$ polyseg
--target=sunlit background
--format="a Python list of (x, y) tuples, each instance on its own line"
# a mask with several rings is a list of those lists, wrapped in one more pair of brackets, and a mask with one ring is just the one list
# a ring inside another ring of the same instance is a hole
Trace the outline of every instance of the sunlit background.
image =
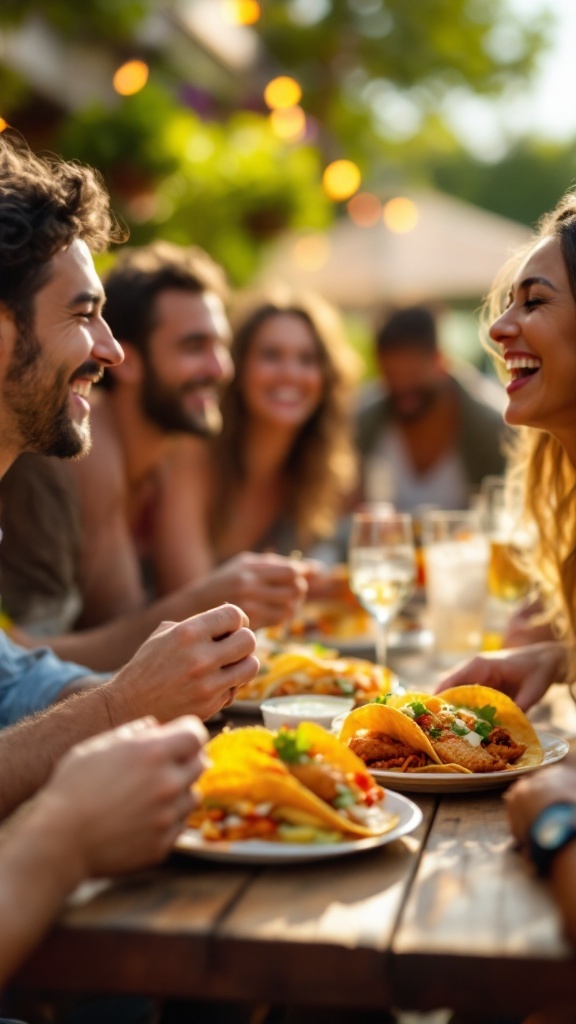
[(374, 322), (388, 307), (409, 301), (431, 302), (443, 317), (445, 342), (452, 351), (479, 360), (475, 311), (508, 250), (526, 238), (533, 223), (576, 178), (576, 105), (565, 101), (575, 90), (576, 5), (570, 0), (414, 0), (138, 0), (51, 1), (49, 17), (42, 17), (34, 0), (0, 6), (0, 131), (12, 125), (36, 148), (48, 148), (96, 165), (107, 180), (115, 205), (137, 244), (158, 237), (202, 245), (223, 263), (236, 286), (274, 275), (321, 291), (343, 308), (359, 344), (365, 346)]

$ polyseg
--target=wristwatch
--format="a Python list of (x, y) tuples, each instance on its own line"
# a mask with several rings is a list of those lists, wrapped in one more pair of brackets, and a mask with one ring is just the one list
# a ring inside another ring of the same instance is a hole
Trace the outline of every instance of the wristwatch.
[(576, 803), (564, 802), (557, 802), (543, 809), (534, 820), (530, 828), (528, 844), (531, 858), (539, 875), (544, 877), (548, 875), (551, 869), (554, 858), (569, 842), (576, 838)]

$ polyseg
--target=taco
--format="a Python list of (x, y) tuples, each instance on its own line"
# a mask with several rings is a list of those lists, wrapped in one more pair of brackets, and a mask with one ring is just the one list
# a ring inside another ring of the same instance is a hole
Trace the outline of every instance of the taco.
[(399, 818), (385, 809), (385, 793), (374, 781), (361, 760), (322, 728), (312, 723), (302, 723), (295, 729), (282, 729), (275, 733), (261, 727), (250, 727), (222, 733), (208, 744), (207, 751), (211, 764), (201, 775), (195, 787), (202, 803), (191, 815), (189, 823), (200, 830), (207, 840), (235, 840), (255, 838), (279, 842), (314, 843), (380, 835), (395, 827)]
[(262, 671), (250, 682), (239, 688), (235, 698), (240, 702), (244, 700), (260, 701), (272, 696), (286, 696), (296, 694), (326, 694), (352, 697), (358, 705), (388, 692), (397, 680), (390, 670), (363, 659), (338, 657), (335, 652), (311, 644), (288, 647), (283, 651), (268, 657)]
[(482, 773), (500, 771), (540, 764), (543, 758), (543, 751), (535, 731), (528, 719), (512, 700), (503, 693), (484, 686), (472, 685), (449, 689), (436, 696), (417, 692), (388, 696), (383, 704), (373, 703), (350, 713), (345, 720), (339, 738), (372, 769), (403, 772), (441, 772)]

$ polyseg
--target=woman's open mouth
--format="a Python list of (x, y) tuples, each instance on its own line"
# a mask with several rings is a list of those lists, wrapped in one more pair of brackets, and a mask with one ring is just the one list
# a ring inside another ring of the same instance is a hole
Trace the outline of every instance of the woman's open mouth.
[(505, 357), (506, 367), (508, 373), (510, 377), (510, 381), (506, 389), (508, 393), (516, 390), (537, 373), (541, 366), (541, 360), (532, 356), (516, 354), (516, 355), (511, 354)]

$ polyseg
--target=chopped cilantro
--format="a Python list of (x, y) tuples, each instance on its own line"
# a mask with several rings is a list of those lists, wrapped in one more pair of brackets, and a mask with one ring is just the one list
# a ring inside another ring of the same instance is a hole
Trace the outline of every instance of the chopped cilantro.
[(432, 727), (429, 730), (429, 734), (431, 738), (436, 739), (440, 738), (442, 734), (442, 728)]
[(475, 725), (474, 731), (484, 739), (487, 739), (491, 732), (492, 732), (493, 726), (490, 722), (486, 721), (478, 721)]
[(281, 729), (274, 739), (274, 747), (280, 759), (287, 763), (298, 763), (306, 760), (310, 749), (310, 744), (297, 730)]
[(423, 715), (429, 714), (429, 711), (423, 703), (418, 701), (415, 701), (408, 704), (409, 707), (413, 710), (415, 718), (421, 717)]
[(351, 789), (346, 788), (335, 797), (332, 802), (333, 806), (338, 809), (345, 809), (353, 805), (356, 801), (354, 793)]
[(334, 680), (338, 686), (343, 693), (348, 696), (353, 695), (355, 691), (354, 684), (351, 680), (344, 677), (338, 677)]
[(466, 726), (462, 725), (455, 721), (451, 723), (451, 729), (453, 733), (457, 736), (463, 736), (469, 733), (470, 731)]
[(488, 705), (481, 708), (475, 708), (474, 711), (477, 717), (482, 719), (489, 723), (494, 728), (497, 711), (495, 707)]
[(389, 692), (389, 693), (376, 696), (369, 702), (384, 705), (388, 704), (388, 701), (393, 694)]

